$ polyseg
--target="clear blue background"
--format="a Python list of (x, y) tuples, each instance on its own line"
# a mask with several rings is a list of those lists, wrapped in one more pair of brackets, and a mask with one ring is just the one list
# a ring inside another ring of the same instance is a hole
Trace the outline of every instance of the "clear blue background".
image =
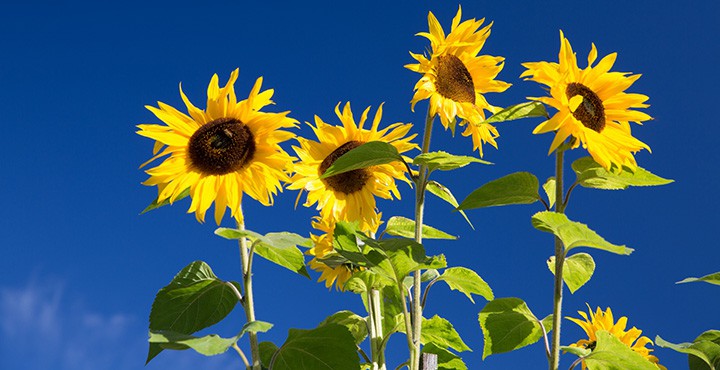
[[(135, 124), (159, 122), (143, 105), (161, 101), (183, 108), (176, 86), (181, 81), (191, 100), (203, 108), (207, 83), (214, 72), (225, 82), (231, 70), (239, 66), (238, 96), (246, 95), (257, 76), (265, 76), (265, 87), (276, 88), (274, 111), (288, 110), (302, 123), (317, 115), (335, 124), (334, 105), (349, 100), (356, 111), (385, 102), (384, 124), (413, 121), (419, 134), (426, 104), (420, 102), (416, 114), (408, 110), (414, 84), (420, 76), (402, 67), (412, 61), (407, 51), (422, 52), (429, 44), (414, 33), (427, 30), (427, 11), (433, 11), (447, 30), (459, 4), (446, 2), (257, 2), (217, 1), (203, 5), (175, 2), (4, 3), (0, 15), (0, 105), (2, 129), (0, 151), (0, 249), (0, 369), (142, 369), (146, 353), (147, 319), (154, 294), (191, 260), (205, 259), (222, 279), (240, 279), (236, 244), (213, 236), (214, 223), (199, 224), (186, 212), (188, 201), (140, 216), (139, 212), (155, 197), (156, 189), (139, 185), (147, 177), (137, 166), (151, 156), (152, 142), (135, 134)], [(538, 84), (518, 80), (524, 61), (557, 60), (559, 29), (565, 30), (583, 67), (592, 41), (603, 55), (616, 51), (620, 54), (614, 70), (644, 74), (629, 91), (650, 95), (652, 120), (632, 132), (654, 150), (636, 155), (641, 166), (677, 181), (669, 186), (618, 191), (575, 190), (568, 212), (571, 218), (588, 224), (611, 242), (624, 243), (637, 250), (629, 257), (591, 250), (598, 266), (592, 281), (565, 301), (565, 314), (573, 316), (586, 305), (610, 307), (653, 339), (657, 334), (672, 342), (689, 341), (706, 329), (719, 329), (720, 288), (702, 283), (675, 285), (676, 280), (720, 271), (720, 254), (717, 241), (718, 127), (716, 114), (719, 58), (718, 2), (610, 2), (583, 3), (474, 1), (463, 4), (463, 19), (484, 17), (495, 22), (483, 54), (504, 56), (507, 63), (499, 78), (514, 84), (506, 93), (486, 96), (492, 104), (507, 106), (544, 93)], [(427, 242), (430, 253), (445, 253), (450, 264), (473, 268), (493, 287), (496, 297), (522, 297), (539, 317), (552, 311), (552, 278), (544, 262), (552, 251), (552, 236), (533, 230), (529, 217), (542, 208), (539, 204), (469, 211), (474, 231), (447, 204), (430, 197), (426, 222), (460, 236), (459, 242)], [(276, 323), (272, 331), (260, 338), (282, 344), (290, 327), (310, 328), (335, 311), (348, 308), (363, 314), (358, 296), (337, 292), (258, 259), (255, 278), (258, 319)], [(530, 135), (538, 119), (499, 124), (499, 151), (487, 146), (485, 158), (495, 166), (473, 166), (434, 176), (461, 198), (489, 180), (524, 169), (544, 179), (553, 174), (553, 158), (546, 155), (552, 135)], [(485, 302), (479, 297), (476, 304), (438, 284), (431, 293), (426, 315), (440, 314), (452, 321), (473, 352), (462, 355), (470, 369), (546, 368), (542, 344), (481, 360), (482, 336), (476, 317)], [(292, 208), (297, 192), (285, 191), (269, 209), (246, 197), (244, 203), (248, 227), (259, 232), (287, 230), (307, 235), (314, 209)], [(147, 369), (241, 368), (233, 352), (209, 359), (191, 352), (167, 352), (152, 361)], [(436, 124), (431, 148), (470, 155), (470, 140), (459, 135), (453, 139)], [(412, 216), (413, 191), (402, 184), (403, 202), (379, 202), (383, 214)], [(224, 323), (211, 330), (227, 336), (235, 333), (245, 320), (239, 307)], [(659, 348), (655, 353), (669, 369), (687, 368), (685, 356)], [(393, 368), (407, 356), (403, 337), (395, 336), (388, 354)], [(565, 320), (562, 340), (567, 345), (583, 336), (575, 325)], [(576, 149), (569, 160), (586, 154)], [(298, 134), (311, 135), (305, 124)]]

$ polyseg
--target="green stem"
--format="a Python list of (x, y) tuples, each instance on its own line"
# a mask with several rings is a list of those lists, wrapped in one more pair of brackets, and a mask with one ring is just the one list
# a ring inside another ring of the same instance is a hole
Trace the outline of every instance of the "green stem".
[(380, 291), (376, 289), (371, 289), (368, 293), (368, 300), (370, 321), (371, 353), (373, 370), (386, 370), (385, 359), (383, 347), (382, 314), (380, 303), (381, 301)]
[[(411, 352), (410, 370), (419, 370), (420, 366), (421, 349), (420, 345), (422, 318), (422, 305), (421, 270), (416, 270), (413, 276), (412, 305), (412, 337), (413, 345)], [(424, 213), (424, 208), (425, 192), (429, 173), (426, 165), (421, 165), (419, 169), (416, 185), (415, 224), (415, 241), (420, 244), (422, 243), (422, 232)], [(428, 108), (423, 136), (423, 142), (421, 150), (421, 155), (429, 152), (434, 115), (430, 115), (430, 108)]]
[[(550, 370), (559, 370), (560, 344), (561, 320), (562, 309), (563, 273), (563, 267), (565, 256), (563, 245), (559, 238), (555, 236), (555, 253), (554, 296), (552, 337), (552, 341), (550, 361)], [(563, 158), (565, 147), (563, 143), (556, 151), (556, 192), (555, 212), (564, 213), (565, 205), (563, 198)]]
[[(247, 239), (243, 237), (239, 239), (239, 245), (242, 269), (244, 290), (243, 305), (246, 316), (247, 323), (255, 321), (254, 303), (252, 285), (252, 260), (248, 246)], [(249, 334), (249, 339), (251, 350), (252, 366), (252, 370), (261, 370), (260, 355), (257, 334), (258, 333), (250, 331)], [(239, 230), (245, 230), (245, 226), (244, 222), (238, 222), (237, 226)]]

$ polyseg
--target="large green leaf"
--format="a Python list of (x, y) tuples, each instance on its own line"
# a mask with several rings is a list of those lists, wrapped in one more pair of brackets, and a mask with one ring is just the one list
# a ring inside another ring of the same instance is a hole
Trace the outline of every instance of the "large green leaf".
[[(563, 280), (568, 287), (572, 294), (589, 281), (594, 273), (595, 263), (591, 255), (584, 253), (577, 253), (565, 259), (563, 266)], [(555, 256), (551, 256), (547, 261), (548, 267), (553, 274), (555, 273)]]
[(333, 163), (324, 173), (320, 178), (322, 179), (342, 173), (371, 166), (385, 164), (395, 161), (404, 161), (395, 147), (389, 143), (378, 141), (372, 141), (363, 144), (349, 151), (337, 159)]
[(534, 117), (548, 117), (545, 107), (542, 103), (535, 101), (522, 103), (508, 107), (496, 113), (485, 121), (482, 123), (495, 123), (520, 119)]
[(262, 257), (276, 264), (306, 277), (310, 277), (305, 266), (304, 255), (297, 246), (309, 247), (312, 243), (309, 239), (293, 233), (285, 232), (275, 232), (264, 235), (248, 230), (243, 230), (228, 228), (218, 228), (214, 233), (226, 239), (239, 239), (244, 237), (249, 239), (254, 245), (254, 251)]
[(527, 172), (517, 172), (489, 182), (474, 191), (463, 200), (457, 209), (460, 210), (465, 210), (486, 207), (507, 205), (514, 204), (530, 204), (539, 200), (539, 181), (535, 176)]
[[(426, 188), (430, 193), (435, 195), (441, 199), (452, 205), (453, 207), (458, 208), (459, 204), (454, 196), (450, 190), (450, 189), (435, 181), (430, 180), (427, 184)], [(473, 230), (474, 230), (474, 226), (472, 224), (464, 211), (460, 210), (461, 215), (462, 215)]]
[(677, 284), (684, 283), (702, 281), (712, 284), (716, 285), (720, 285), (720, 272), (716, 272), (699, 278), (691, 277), (689, 277), (681, 281), (677, 282)]
[(479, 321), (484, 337), (483, 359), (492, 354), (508, 352), (537, 342), (542, 336), (542, 329), (538, 320), (528, 307), (525, 302), (518, 298), (499, 298), (487, 303), (479, 315)]
[(576, 174), (578, 183), (583, 187), (610, 190), (620, 190), (625, 189), (630, 186), (657, 186), (672, 183), (674, 180), (662, 178), (640, 167), (634, 170), (623, 166), (623, 172), (618, 172), (617, 169), (613, 172), (606, 170), (599, 164), (590, 157), (582, 157), (573, 162), (572, 167)]
[(297, 247), (277, 247), (273, 245), (264, 243), (257, 243), (254, 249), (255, 253), (272, 262), (289, 270), (297, 273), (310, 279), (310, 277), (305, 266), (304, 255)]
[[(159, 198), (156, 198), (153, 202), (144, 209), (140, 214), (143, 214), (156, 209), (170, 204), (170, 198), (166, 198), (166, 199), (162, 201), (158, 201)], [(190, 188), (187, 188), (178, 195), (174, 201), (177, 201), (189, 196), (190, 192)]]
[(413, 240), (404, 238), (382, 240), (378, 242), (378, 245), (389, 259), (382, 264), (390, 263), (391, 267), (381, 266), (387, 271), (392, 271), (398, 284), (402, 284), (404, 278), (414, 271), (422, 269), (434, 269), (447, 267), (447, 264), (444, 255), (429, 257), (425, 255), (425, 251), (423, 246)]
[(269, 367), (272, 370), (330, 370), (345, 369), (349, 370), (360, 369), (360, 363), (354, 337), (346, 327), (336, 324), (327, 324), (311, 330), (290, 329), (287, 340), (274, 354)]
[(353, 311), (343, 310), (335, 313), (323, 320), (318, 326), (321, 326), (331, 324), (337, 324), (343, 326), (348, 329), (355, 339), (356, 344), (361, 344), (368, 335), (368, 329), (366, 320), (362, 317), (352, 312)]
[(178, 333), (171, 331), (154, 331), (150, 330), (149, 342), (157, 345), (163, 349), (178, 350), (193, 349), (197, 352), (206, 356), (212, 356), (224, 353), (239, 339), (239, 335), (229, 338), (223, 338), (214, 334), (201, 337), (196, 337), (191, 335)]
[[(414, 238), (416, 224), (414, 220), (399, 216), (394, 216), (387, 220), (385, 231), (387, 234), (409, 238)], [(446, 233), (440, 230), (424, 224), (422, 230), (422, 235), (424, 239), (447, 239), (454, 240), (458, 237)]]
[(446, 171), (464, 167), (471, 163), (479, 163), (488, 165), (493, 164), (475, 157), (455, 155), (442, 151), (437, 152), (430, 152), (419, 155), (413, 160), (413, 164), (418, 165), (425, 165), (431, 171), (437, 170)]
[(270, 363), (272, 358), (279, 348), (274, 343), (267, 341), (261, 342), (259, 344), (260, 357), (261, 363), (263, 369), (269, 369)]
[(429, 319), (423, 319), (421, 335), (421, 342), (424, 344), (432, 343), (442, 348), (451, 348), (457, 351), (469, 351), (471, 350), (463, 341), (451, 323), (445, 319), (436, 315)]
[[(216, 277), (209, 266), (201, 261), (195, 261), (190, 264), (180, 271), (169, 284), (158, 292), (152, 306), (149, 321), (149, 331), (168, 331), (188, 335), (212, 325), (220, 321), (232, 311), (238, 301), (235, 291), (227, 284), (233, 284), (238, 291), (241, 287), (236, 283), (227, 283)], [(147, 361), (148, 362), (163, 350), (158, 343), (150, 343)]]
[(225, 352), (234, 344), (246, 333), (250, 331), (255, 332), (267, 332), (273, 325), (269, 323), (260, 321), (253, 321), (244, 325), (240, 333), (234, 337), (224, 338), (214, 334), (201, 337), (197, 337), (168, 330), (150, 331), (149, 342), (159, 345), (162, 349), (183, 350), (190, 348), (201, 354), (208, 356), (218, 355)]
[(492, 290), (488, 284), (474, 271), (470, 269), (462, 267), (452, 267), (445, 270), (438, 280), (446, 282), (449, 287), (453, 290), (457, 290), (463, 293), (474, 303), (472, 296), (472, 294), (477, 294), (489, 301), (494, 298)]
[(617, 254), (628, 255), (634, 250), (623, 245), (616, 245), (608, 242), (587, 226), (587, 225), (569, 220), (565, 214), (549, 211), (539, 212), (532, 216), (532, 225), (538, 230), (551, 233), (558, 237), (563, 242), (566, 253), (572, 249), (578, 247), (586, 247), (604, 250)]
[(652, 363), (608, 332), (604, 330), (600, 330), (596, 332), (597, 339), (595, 348), (589, 355), (585, 357), (584, 362), (589, 370), (626, 370), (630, 369), (637, 370), (657, 370), (658, 368)]
[(459, 356), (444, 348), (442, 348), (432, 343), (428, 343), (422, 347), (422, 353), (428, 353), (437, 355), (438, 363), (437, 370), (468, 370), (466, 365)]
[[(675, 344), (666, 341), (659, 336), (656, 336), (655, 343), (658, 347), (668, 348), (680, 353), (688, 354), (692, 370), (716, 370), (713, 364), (712, 352), (711, 354), (706, 353), (706, 349), (712, 351), (712, 347), (700, 342), (695, 343), (683, 343)], [(710, 342), (716, 346), (717, 344)]]

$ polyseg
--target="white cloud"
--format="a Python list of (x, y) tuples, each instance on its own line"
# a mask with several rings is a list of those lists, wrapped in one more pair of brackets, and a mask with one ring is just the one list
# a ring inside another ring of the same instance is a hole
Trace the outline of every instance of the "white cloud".
[(23, 287), (0, 287), (0, 364), (0, 369), (42, 370), (49, 369), (65, 370), (160, 369), (236, 369), (241, 367), (238, 358), (230, 353), (210, 358), (188, 351), (163, 353), (146, 366), (144, 364), (147, 352), (147, 329), (145, 319), (138, 319), (139, 316), (121, 313), (109, 314), (94, 312), (83, 307), (79, 300), (68, 301), (64, 284), (55, 280), (40, 281), (34, 278)]

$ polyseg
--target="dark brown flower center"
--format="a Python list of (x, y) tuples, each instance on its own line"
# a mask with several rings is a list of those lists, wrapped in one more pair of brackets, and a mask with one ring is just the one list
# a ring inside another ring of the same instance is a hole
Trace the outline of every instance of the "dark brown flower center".
[(240, 169), (252, 160), (255, 150), (254, 138), (250, 130), (245, 124), (234, 118), (220, 118), (202, 125), (192, 136), (189, 141), (188, 150), (191, 163), (204, 174), (217, 175), (223, 175)]
[[(324, 183), (333, 190), (346, 194), (350, 194), (358, 191), (362, 189), (370, 177), (370, 173), (365, 169), (358, 169), (342, 173), (323, 179)], [(351, 150), (360, 146), (364, 142), (356, 141), (349, 141), (336, 149), (322, 161), (319, 167), (319, 175), (324, 174), (327, 169), (340, 157)]]
[(572, 114), (575, 118), (583, 123), (583, 125), (599, 133), (605, 128), (605, 115), (603, 103), (596, 93), (589, 88), (579, 83), (569, 83), (566, 89), (566, 93), (569, 99), (579, 95), (583, 97), (583, 101)]
[(472, 77), (468, 70), (459, 58), (453, 55), (438, 56), (437, 78), (436, 87), (438, 93), (447, 98), (457, 102), (467, 102), (475, 104), (475, 92)]

